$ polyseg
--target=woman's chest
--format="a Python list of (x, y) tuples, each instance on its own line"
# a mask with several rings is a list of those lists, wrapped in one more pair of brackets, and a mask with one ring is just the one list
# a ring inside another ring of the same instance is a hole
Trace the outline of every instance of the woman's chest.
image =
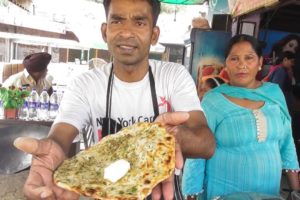
[(251, 144), (267, 142), (274, 142), (278, 141), (283, 137), (284, 133), (284, 128), (281, 116), (280, 108), (276, 105), (267, 104), (258, 110), (242, 109), (243, 108), (230, 110), (225, 117), (219, 120), (218, 125), (215, 132), (215, 136), (218, 144), (223, 146), (230, 147), (244, 147)]

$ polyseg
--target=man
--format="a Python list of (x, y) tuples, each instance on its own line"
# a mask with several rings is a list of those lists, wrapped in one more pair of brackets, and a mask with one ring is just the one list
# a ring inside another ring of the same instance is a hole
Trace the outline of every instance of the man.
[(281, 53), (277, 61), (275, 66), (273, 66), (273, 70), (270, 74), (268, 80), (268, 81), (273, 83), (277, 83), (283, 92), (286, 100), (287, 105), (289, 109), (290, 114), (292, 114), (292, 106), (293, 102), (292, 89), (292, 85), (294, 77), (293, 74), (293, 67), (295, 63), (295, 58), (296, 58), (294, 53), (288, 51), (284, 51), (286, 52)]
[[(160, 9), (160, 4), (158, 0), (104, 0), (104, 5), (108, 22), (101, 26), (103, 39), (108, 43), (108, 47), (113, 56), (113, 62), (87, 72), (78, 77), (69, 85), (60, 106), (60, 113), (50, 131), (48, 139), (39, 141), (32, 139), (16, 139), (15, 144), (18, 148), (34, 155), (30, 173), (24, 188), (25, 195), (30, 199), (77, 199), (78, 195), (64, 190), (54, 185), (52, 178), (53, 172), (63, 161), (73, 140), (84, 125), (90, 123), (95, 131), (95, 139), (99, 140), (104, 136), (115, 132), (121, 127), (127, 126), (139, 121), (152, 121), (157, 117), (156, 121), (164, 123), (175, 132), (178, 145), (177, 149), (176, 168), (182, 168), (183, 163), (180, 150), (185, 154), (189, 156), (208, 158), (212, 156), (215, 148), (214, 140), (201, 109), (195, 86), (191, 77), (183, 66), (173, 63), (166, 63), (148, 60), (150, 45), (154, 45), (157, 41), (159, 36), (159, 29), (156, 24)], [(163, 195), (166, 200), (173, 200), (173, 183), (171, 177), (155, 187), (152, 194), (152, 199), (157, 200)], [(171, 113), (168, 111), (186, 111)]]
[(47, 67), (51, 59), (51, 55), (45, 52), (40, 52), (38, 53), (30, 54), (24, 58), (23, 63), (25, 69), (23, 71), (13, 75), (8, 78), (3, 84), (4, 88), (5, 87), (13, 86), (21, 88), (23, 86), (27, 86), (29, 90), (32, 90), (32, 88), (36, 88), (37, 92), (40, 94), (45, 87), (50, 95), (52, 92), (52, 76), (47, 75)]

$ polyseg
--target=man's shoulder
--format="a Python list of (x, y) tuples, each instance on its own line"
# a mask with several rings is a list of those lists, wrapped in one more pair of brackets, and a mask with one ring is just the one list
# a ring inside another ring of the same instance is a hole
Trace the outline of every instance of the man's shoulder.
[(171, 62), (162, 61), (156, 60), (149, 60), (149, 64), (154, 72), (156, 74), (167, 73), (165, 74), (171, 75), (175, 73), (181, 73), (182, 71), (186, 71), (186, 68), (182, 65), (177, 63)]
[(108, 77), (110, 73), (111, 67), (111, 63), (109, 63), (89, 70), (82, 73), (75, 77), (77, 78), (74, 79), (85, 80), (95, 80), (95, 78), (99, 77), (103, 78), (104, 77)]
[(283, 77), (288, 74), (287, 73), (287, 72), (284, 67), (279, 67), (272, 72), (274, 73), (271, 73), (270, 78), (271, 81), (273, 78)]
[(22, 80), (20, 80), (23, 75), (24, 77), (24, 73), (25, 72), (21, 71), (19, 72), (8, 77), (9, 78), (5, 80), (3, 84), (3, 86), (6, 86), (15, 85), (16, 82), (20, 81)]
[(279, 73), (277, 72), (281, 73), (286, 72), (286, 69), (282, 66), (277, 67), (274, 71), (275, 72)]
[(158, 68), (171, 67), (185, 67), (181, 64), (167, 61), (163, 61), (151, 59), (149, 59), (149, 62), (150, 66), (154, 66)]
[(9, 78), (19, 78), (25, 75), (24, 71), (21, 71), (17, 73), (10, 76)]

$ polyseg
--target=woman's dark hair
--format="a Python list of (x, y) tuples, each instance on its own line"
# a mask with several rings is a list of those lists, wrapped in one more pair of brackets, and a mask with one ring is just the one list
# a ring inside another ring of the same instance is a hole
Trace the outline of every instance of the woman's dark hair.
[(299, 46), (300, 44), (300, 36), (295, 34), (290, 34), (286, 36), (281, 39), (275, 43), (273, 44), (272, 49), (270, 53), (270, 56), (271, 58), (274, 51), (276, 56), (277, 55), (281, 53), (282, 52), (282, 48), (289, 42), (292, 40), (296, 40), (298, 43)]
[(239, 34), (241, 35), (236, 35), (230, 39), (229, 43), (228, 44), (226, 49), (225, 50), (225, 58), (227, 58), (231, 50), (234, 45), (240, 42), (249, 42), (254, 50), (258, 56), (259, 57), (263, 56), (262, 55), (262, 50), (260, 42), (255, 38), (251, 36), (243, 34)]
[(212, 77), (207, 79), (206, 79), (205, 83), (209, 85), (211, 87), (209, 88), (214, 88), (226, 82), (221, 78), (219, 77)]
[[(152, 8), (153, 25), (156, 26), (156, 25), (161, 8), (160, 1), (158, 0), (146, 0)], [(109, 5), (110, 7), (111, 0), (103, 0), (103, 4), (105, 9), (106, 17), (108, 17)], [(122, 0), (118, 0), (120, 1), (121, 4), (122, 2)]]
[(297, 58), (295, 57), (297, 56), (293, 53), (289, 51), (284, 51), (286, 52), (282, 52), (279, 56), (279, 57), (276, 61), (276, 63), (277, 65), (283, 62), (284, 58), (287, 58), (288, 60), (293, 59)]

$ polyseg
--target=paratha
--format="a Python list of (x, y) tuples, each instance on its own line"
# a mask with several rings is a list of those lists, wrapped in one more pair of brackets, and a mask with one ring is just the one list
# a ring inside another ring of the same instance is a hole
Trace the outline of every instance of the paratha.
[[(151, 193), (152, 189), (160, 182), (169, 177), (172, 173), (175, 167), (175, 140), (174, 136), (168, 133), (163, 125), (156, 123), (151, 123), (141, 122), (125, 128), (113, 135), (106, 136), (101, 141), (90, 148), (79, 153), (74, 157), (64, 161), (62, 165), (54, 172), (54, 182), (59, 186), (85, 196), (103, 200), (109, 199), (112, 200), (141, 200)], [(130, 169), (123, 177), (114, 183), (108, 180), (104, 179), (104, 169), (112, 163), (123, 158), (130, 163)]]

